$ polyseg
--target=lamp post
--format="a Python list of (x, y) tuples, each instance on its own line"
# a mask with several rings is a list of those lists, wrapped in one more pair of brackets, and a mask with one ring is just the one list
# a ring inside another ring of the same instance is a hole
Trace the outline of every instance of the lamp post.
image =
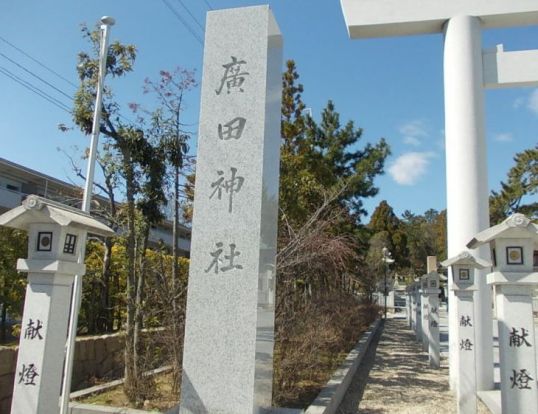
[(389, 264), (394, 263), (394, 259), (391, 258), (391, 252), (385, 247), (383, 247), (382, 252), (383, 256), (382, 260), (385, 264), (384, 285), (384, 319), (388, 318), (387, 317), (387, 294), (388, 296), (387, 288), (387, 284), (388, 270)]
[[(109, 30), (115, 23), (115, 19), (109, 16), (104, 16), (100, 19), (101, 23), (100, 29), (101, 33), (98, 79), (91, 136), (86, 178), (81, 211), (89, 213), (93, 189), (95, 163), (97, 155), (98, 140), (101, 116), (101, 111), (104, 80), (106, 73), (106, 62), (108, 54), (108, 46)], [(78, 315), (81, 301), (82, 291), (82, 276), (76, 275), (74, 280), (66, 347), (66, 356), (64, 368), (64, 377), (62, 385), (62, 397), (60, 403), (60, 414), (66, 414), (68, 410), (71, 387), (75, 342), (76, 344), (76, 331), (78, 320)], [(84, 243), (79, 259), (79, 263), (84, 263), (85, 249)]]

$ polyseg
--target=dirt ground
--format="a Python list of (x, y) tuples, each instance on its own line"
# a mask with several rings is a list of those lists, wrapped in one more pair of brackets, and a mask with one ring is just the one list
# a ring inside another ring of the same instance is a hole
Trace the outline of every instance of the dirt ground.
[[(413, 332), (409, 329), (405, 320), (401, 319), (387, 319), (384, 327), (365, 356), (338, 410), (338, 414), (355, 414), (359, 413), (378, 414), (392, 413), (407, 414), (457, 413), (457, 409), (455, 397), (449, 389), (448, 380), (448, 368), (446, 359), (441, 361), (441, 369), (437, 370), (430, 368), (427, 353), (422, 352)], [(478, 414), (490, 414), (489, 410), (479, 402)]]

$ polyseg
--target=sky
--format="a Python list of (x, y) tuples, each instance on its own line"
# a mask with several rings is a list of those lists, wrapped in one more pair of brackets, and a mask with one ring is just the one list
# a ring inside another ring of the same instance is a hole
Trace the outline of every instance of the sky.
[[(58, 124), (73, 125), (71, 117), (64, 107), (71, 108), (76, 83), (77, 52), (89, 49), (80, 32), (80, 24), (95, 25), (103, 15), (113, 16), (117, 22), (111, 29), (111, 40), (137, 45), (137, 58), (134, 71), (122, 79), (105, 81), (114, 89), (126, 118), (134, 119), (127, 106), (130, 102), (152, 105), (142, 93), (144, 78), (157, 78), (160, 70), (181, 67), (196, 70), (198, 81), (201, 77), (205, 18), (207, 11), (269, 3), (282, 32), (284, 40), (284, 59), (294, 59), (304, 88), (303, 99), (316, 120), (329, 99), (334, 102), (344, 124), (349, 119), (364, 130), (361, 145), (384, 137), (391, 146), (392, 154), (386, 163), (385, 174), (375, 180), (380, 190), (376, 197), (365, 201), (366, 209), (371, 212), (382, 200), (386, 200), (400, 216), (406, 209), (418, 215), (430, 208), (441, 210), (446, 207), (445, 178), (443, 79), (443, 39), (442, 34), (352, 41), (348, 36), (338, 0), (91, 0), (58, 0), (46, 2), (39, 0), (0, 1), (0, 157), (4, 158), (63, 180), (70, 181), (71, 165), (66, 153), (74, 155), (89, 144), (89, 139), (77, 130), (60, 132)], [(515, 154), (536, 145), (538, 132), (538, 88), (486, 90), (486, 127), (490, 190), (499, 188), (500, 181), (505, 179)], [(538, 49), (538, 26), (483, 31), (483, 48), (491, 48), (502, 42), (505, 51)], [(200, 88), (187, 95), (183, 122), (197, 129)], [(61, 108), (17, 83), (12, 77), (37, 87), (61, 104)]]

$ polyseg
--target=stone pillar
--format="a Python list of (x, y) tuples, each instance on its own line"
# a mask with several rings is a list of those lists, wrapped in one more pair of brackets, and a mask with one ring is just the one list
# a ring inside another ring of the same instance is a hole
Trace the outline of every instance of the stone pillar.
[(456, 341), (458, 348), (458, 374), (459, 380), (456, 385), (458, 409), (458, 414), (475, 414), (477, 410), (476, 346), (475, 324), (475, 311), (473, 295), (476, 290), (475, 270), (489, 268), (492, 263), (474, 257), (467, 251), (463, 251), (458, 255), (443, 262), (443, 266), (448, 267), (453, 278), (451, 285), (457, 305), (458, 312), (457, 316), (458, 326)]
[(457, 336), (458, 352), (458, 371), (459, 380), (457, 385), (458, 414), (474, 414), (477, 410), (477, 397), (476, 393), (477, 389), (476, 378), (476, 345), (473, 291), (463, 291), (455, 291), (455, 296), (458, 303), (458, 332)]
[(396, 312), (395, 307), (395, 296), (394, 283), (391, 279), (388, 283), (389, 283), (388, 288), (389, 288), (387, 298), (387, 306), (388, 308), (393, 310), (394, 314)]
[(408, 285), (407, 296), (407, 307), (408, 321), (408, 325), (411, 330), (413, 330), (413, 322), (412, 313), (413, 309), (412, 304), (412, 294), (413, 296), (412, 289), (412, 285)]
[[(489, 227), (489, 191), (487, 173), (484, 114), (482, 53), (481, 44), (480, 18), (462, 15), (450, 18), (445, 27), (444, 58), (445, 119), (446, 151), (448, 256), (452, 257), (464, 249), (467, 242), (478, 232)], [(476, 296), (477, 383), (479, 391), (493, 389), (493, 344), (491, 298), (491, 291), (486, 284), (485, 272), (477, 278), (478, 289)], [(450, 383), (453, 388), (457, 379), (456, 362), (458, 347), (455, 340), (457, 329), (457, 306), (451, 286), (452, 278), (449, 278), (449, 342), (450, 364)], [(484, 259), (489, 259), (487, 249), (481, 249), (477, 254)]]
[(421, 279), (421, 292), (420, 296), (421, 302), (421, 314), (422, 350), (428, 352), (429, 350), (430, 337), (429, 322), (429, 315), (428, 296), (427, 292), (428, 286), (427, 275), (423, 275)]
[(282, 55), (282, 37), (268, 5), (208, 12), (207, 16), (196, 180), (183, 366), (181, 413), (249, 414), (271, 406), (274, 321), (274, 279), (278, 201)]
[(27, 414), (31, 413), (56, 414), (59, 409), (59, 393), (61, 382), (64, 357), (63, 350), (65, 346), (65, 336), (67, 329), (71, 289), (74, 278), (74, 274), (47, 272), (42, 268), (18, 266), (18, 270), (29, 272), (21, 330), (20, 343), (14, 387), (11, 414)]
[(85, 265), (76, 263), (85, 242), (87, 232), (104, 235), (115, 235), (111, 229), (78, 210), (36, 196), (30, 195), (21, 206), (11, 210), (0, 216), (0, 225), (26, 230), (28, 234), (28, 259), (18, 259), (17, 270), (28, 273), (28, 278), (22, 322), (11, 409), (11, 414), (57, 414), (60, 409), (59, 404), (72, 285), (76, 274), (82, 276), (85, 272)]
[(429, 343), (428, 349), (430, 366), (436, 368), (440, 368), (440, 352), (439, 329), (439, 275), (437, 272), (437, 260), (436, 256), (427, 256), (427, 285), (428, 309)]
[[(535, 331), (532, 308), (532, 291), (535, 286), (515, 283), (498, 285), (496, 289), (498, 310), (500, 366), (502, 412), (507, 414), (526, 413), (538, 412), (538, 403), (536, 353)], [(538, 273), (536, 273), (536, 282), (538, 282)]]
[(415, 324), (416, 338), (418, 342), (422, 343), (422, 338), (423, 334), (422, 327), (422, 308), (420, 288), (421, 288), (420, 281), (416, 282), (415, 299)]
[(437, 293), (429, 294), (428, 297), (429, 319), (429, 349), (428, 347), (430, 365), (434, 368), (440, 368), (440, 351), (439, 328), (439, 305), (438, 294), (439, 290), (431, 286), (431, 291), (437, 291)]
[(499, 337), (502, 412), (506, 414), (525, 413), (538, 413), (538, 400), (536, 354), (536, 348), (532, 304), (532, 291), (538, 284), (538, 272), (533, 272), (533, 258), (534, 246), (538, 238), (538, 225), (534, 224), (522, 214), (514, 214), (502, 222), (477, 234), (468, 244), (469, 248), (485, 247), (489, 244), (493, 259), (493, 271), (487, 275), (487, 283), (495, 286)]
[(408, 286), (406, 290), (406, 320), (409, 328), (412, 328), (412, 320), (411, 313), (412, 309), (411, 300), (411, 286)]

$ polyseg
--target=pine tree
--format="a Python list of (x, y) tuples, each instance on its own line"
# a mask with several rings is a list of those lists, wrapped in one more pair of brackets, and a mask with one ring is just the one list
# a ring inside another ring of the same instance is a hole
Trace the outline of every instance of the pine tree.
[(329, 100), (321, 115), (319, 126), (312, 117), (304, 114), (305, 105), (302, 100), (303, 85), (296, 83), (299, 78), (294, 61), (287, 61), (287, 69), (283, 77), (282, 126), (281, 130), (283, 141), (281, 156), (281, 180), (280, 203), (282, 209), (291, 221), (298, 223), (305, 219), (322, 204), (327, 191), (338, 191), (343, 188), (338, 201), (340, 205), (344, 206), (357, 223), (366, 212), (362, 206), (362, 199), (376, 195), (379, 189), (374, 185), (374, 179), (383, 172), (385, 159), (391, 153), (388, 145), (382, 137), (376, 144), (369, 143), (360, 148), (359, 146), (362, 135), (362, 129), (356, 128), (352, 120), (342, 125), (334, 103)]
[(528, 203), (524, 203), (525, 198), (534, 195), (538, 194), (538, 145), (533, 148), (525, 150), (514, 157), (515, 165), (509, 170), (506, 182), (501, 182), (501, 190), (498, 192), (492, 191), (490, 198), (490, 220), (492, 224), (497, 224), (513, 213), (520, 212), (534, 219), (538, 219), (538, 202), (530, 200)]
[(395, 261), (395, 268), (402, 269), (408, 266), (407, 236), (401, 222), (394, 212), (392, 207), (383, 199), (373, 212), (368, 228), (374, 236), (380, 234), (384, 234), (385, 246), (392, 253), (392, 257)]

